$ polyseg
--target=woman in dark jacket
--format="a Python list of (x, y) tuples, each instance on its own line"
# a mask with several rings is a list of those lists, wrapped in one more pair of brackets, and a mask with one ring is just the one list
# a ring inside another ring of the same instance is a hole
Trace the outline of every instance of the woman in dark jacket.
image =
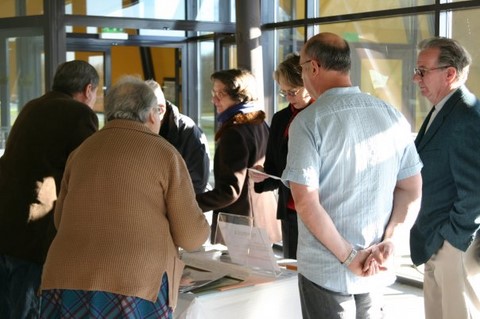
[(212, 223), (212, 242), (215, 242), (215, 236), (218, 213), (222, 212), (237, 215), (255, 217), (255, 224), (266, 229), (272, 241), (280, 240), (280, 231), (276, 224), (275, 217), (268, 219), (268, 209), (275, 210), (276, 202), (272, 192), (261, 194), (256, 193), (253, 189), (253, 182), (249, 180), (247, 169), (254, 166), (263, 165), (268, 142), (269, 129), (265, 121), (265, 114), (258, 105), (254, 103), (257, 99), (256, 88), (257, 84), (252, 73), (246, 70), (232, 69), (215, 72), (210, 76), (213, 82), (212, 101), (216, 108), (218, 129), (215, 136), (216, 148), (214, 158), (214, 189), (196, 196), (199, 205), (204, 212), (213, 210)]
[[(274, 74), (274, 78), (280, 87), (280, 95), (286, 98), (289, 103), (287, 107), (275, 113), (272, 119), (265, 163), (263, 167), (254, 167), (260, 170), (264, 170), (268, 174), (277, 176), (281, 176), (286, 165), (286, 161), (288, 148), (288, 129), (291, 122), (299, 112), (305, 108), (313, 102), (310, 96), (304, 87), (299, 64), (300, 59), (298, 54), (290, 54), (286, 58), (278, 67)], [(297, 217), (293, 200), (289, 189), (281, 181), (251, 173), (250, 174), (255, 183), (255, 191), (260, 193), (273, 190), (278, 188), (279, 198), (277, 212), (277, 218), (281, 220), (282, 226), (283, 249), (284, 257), (289, 258), (296, 259), (296, 255), (298, 234)]]

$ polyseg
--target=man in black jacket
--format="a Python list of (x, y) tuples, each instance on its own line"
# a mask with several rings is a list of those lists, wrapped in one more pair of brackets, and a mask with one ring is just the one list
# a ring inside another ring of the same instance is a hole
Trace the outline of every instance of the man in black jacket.
[(99, 77), (95, 68), (86, 62), (77, 60), (60, 64), (55, 75), (52, 90), (44, 95), (27, 103), (22, 109), (12, 128), (7, 140), (4, 154), (0, 159), (0, 318), (37, 318), (39, 302), (36, 294), (39, 287), (42, 269), (49, 246), (55, 235), (53, 220), (53, 209), (59, 190), (67, 158), (73, 150), (98, 129), (98, 118), (92, 109), (95, 104)]
[(158, 103), (161, 108), (164, 112), (161, 126), (159, 134), (172, 144), (182, 156), (187, 166), (194, 188), (196, 194), (205, 192), (208, 184), (210, 169), (210, 162), (207, 139), (205, 135), (192, 119), (185, 115), (180, 113), (177, 106), (173, 105), (170, 101), (166, 100), (160, 85), (155, 81), (149, 80), (145, 82), (154, 90), (157, 97)]

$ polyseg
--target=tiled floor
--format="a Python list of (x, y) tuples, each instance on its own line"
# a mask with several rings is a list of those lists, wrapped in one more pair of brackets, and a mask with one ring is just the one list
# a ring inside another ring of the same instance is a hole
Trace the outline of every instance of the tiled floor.
[(397, 282), (393, 286), (388, 287), (384, 295), (385, 301), (386, 319), (424, 319), (423, 298), (423, 293), (421, 289), (413, 286)]
[(414, 267), (410, 258), (408, 232), (407, 228), (402, 235), (402, 240), (396, 243), (395, 266), (395, 271), (397, 275), (397, 282), (393, 285), (387, 288), (385, 293), (386, 311), (387, 314), (386, 319), (424, 319), (423, 294), (422, 286), (423, 278), (423, 266)]

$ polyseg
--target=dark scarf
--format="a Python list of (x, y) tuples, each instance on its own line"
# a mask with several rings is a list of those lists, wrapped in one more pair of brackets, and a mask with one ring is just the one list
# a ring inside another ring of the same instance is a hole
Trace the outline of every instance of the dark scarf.
[(230, 107), (223, 112), (221, 113), (217, 116), (217, 120), (219, 127), (222, 125), (236, 114), (239, 113), (245, 114), (261, 110), (259, 107), (252, 103), (242, 103), (244, 102), (240, 103)]

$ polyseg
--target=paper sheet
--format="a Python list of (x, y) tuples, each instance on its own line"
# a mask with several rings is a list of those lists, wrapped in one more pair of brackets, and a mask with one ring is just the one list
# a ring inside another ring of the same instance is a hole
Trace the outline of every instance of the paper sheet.
[(268, 178), (272, 178), (277, 180), (284, 181), (284, 180), (277, 176), (268, 174), (259, 170), (252, 168), (248, 168), (248, 170), (254, 173), (264, 176)]

